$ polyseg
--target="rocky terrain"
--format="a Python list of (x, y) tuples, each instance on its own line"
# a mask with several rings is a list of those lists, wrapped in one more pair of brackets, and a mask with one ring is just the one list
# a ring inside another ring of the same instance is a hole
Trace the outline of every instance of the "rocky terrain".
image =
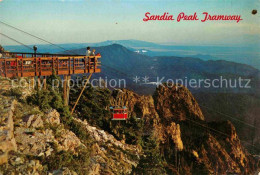
[(230, 120), (235, 127), (238, 135), (240, 139), (247, 142), (243, 142), (243, 146), (245, 146), (250, 153), (255, 154), (260, 154), (260, 111), (260, 98), (255, 94), (219, 93), (199, 93), (194, 95), (198, 101), (203, 111), (206, 120), (210, 122), (213, 121), (217, 121)]
[[(169, 87), (165, 85), (158, 88), (153, 96), (141, 96), (131, 91), (124, 89), (120, 89), (112, 91), (106, 90), (95, 90), (87, 89), (96, 100), (87, 99), (87, 91), (83, 96), (78, 108), (70, 120), (66, 118), (66, 114), (58, 104), (58, 101), (49, 101), (50, 96), (41, 96), (35, 90), (28, 90), (27, 86), (17, 89), (10, 88), (10, 79), (1, 79), (0, 96), (0, 114), (1, 118), (0, 133), (0, 174), (110, 174), (211, 174), (215, 173), (224, 174), (252, 174), (259, 169), (259, 160), (251, 155), (242, 147), (235, 128), (230, 121), (220, 122), (207, 122), (197, 102), (187, 88), (173, 86)], [(110, 120), (109, 106), (127, 106), (129, 110), (129, 119), (125, 122), (116, 122)], [(27, 99), (37, 93), (37, 100), (43, 100), (41, 104), (35, 103), (29, 103)], [(104, 116), (104, 118), (95, 118), (95, 114)], [(48, 104), (41, 105), (47, 100)], [(88, 113), (92, 113), (88, 118)]]
[[(60, 115), (55, 108), (44, 112), (40, 110), (38, 106), (31, 106), (23, 102), (18, 101), (9, 94), (10, 86), (8, 89), (9, 80), (3, 79), (0, 82), (7, 85), (6, 89), (1, 88), (0, 101), (1, 110), (0, 113), (1, 117), (0, 134), (0, 174), (87, 174), (130, 174), (133, 166), (137, 166), (141, 149), (134, 145), (128, 145), (115, 139), (113, 136), (104, 131), (91, 126), (85, 121), (78, 119), (74, 119), (75, 124), (87, 135), (87, 139), (81, 139), (74, 133), (64, 126), (61, 122)], [(62, 163), (59, 161), (68, 161), (69, 165), (73, 161), (78, 161), (79, 156), (81, 165), (76, 165), (75, 169), (61, 166), (57, 169), (50, 168), (49, 164)], [(71, 160), (68, 160), (68, 155)], [(47, 162), (53, 160), (52, 162)]]
[[(138, 111), (140, 117), (153, 118), (153, 132), (160, 146), (160, 151), (166, 162), (166, 167), (167, 173), (179, 174), (211, 174), (215, 172), (223, 174), (227, 173), (250, 174), (259, 168), (259, 160), (256, 159), (244, 149), (237, 135), (236, 130), (232, 123), (228, 121), (224, 122), (205, 122), (202, 112), (198, 104), (186, 87), (166, 86), (160, 86), (156, 91), (153, 97), (149, 96), (139, 96), (133, 92), (126, 90), (117, 91), (117, 95), (112, 98), (112, 104), (125, 105), (129, 107), (131, 115), (134, 111)], [(136, 106), (140, 107), (141, 110), (137, 110)]]

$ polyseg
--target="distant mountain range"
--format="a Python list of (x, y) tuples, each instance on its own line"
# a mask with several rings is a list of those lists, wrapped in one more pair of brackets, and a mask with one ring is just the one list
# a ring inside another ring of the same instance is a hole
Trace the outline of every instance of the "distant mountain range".
[[(136, 51), (142, 49), (148, 51), (143, 53), (142, 52), (139, 54), (144, 54), (150, 56), (171, 56), (190, 57), (199, 58), (205, 60), (224, 60), (236, 62), (250, 65), (256, 68), (260, 69), (260, 53), (259, 46), (254, 46), (256, 47), (250, 46), (251, 47), (239, 46), (234, 47), (230, 46), (191, 46), (169, 45), (157, 44), (155, 43), (137, 40), (109, 40), (104, 42), (92, 43), (76, 43), (60, 44), (58, 45), (68, 50), (78, 49), (89, 46), (96, 47), (105, 46), (115, 44), (119, 44), (127, 48), (132, 51)], [(52, 53), (57, 52), (61, 52), (61, 49), (52, 45), (45, 44), (47, 45), (38, 45), (39, 52), (48, 52)], [(5, 49), (12, 51), (32, 51), (22, 46), (5, 46)]]
[[(152, 94), (156, 86), (150, 84), (157, 84), (157, 78), (161, 79), (164, 77), (164, 82), (168, 79), (190, 79), (209, 78), (211, 79), (223, 77), (224, 78), (237, 78), (240, 76), (252, 79), (253, 89), (248, 89), (252, 94), (259, 89), (259, 70), (255, 68), (259, 64), (251, 60), (248, 65), (222, 60), (218, 60), (215, 56), (200, 54), (196, 54), (194, 57), (190, 56), (166, 56), (171, 52), (160, 51), (167, 49), (190, 49), (190, 52), (195, 49), (204, 49), (213, 51), (216, 50), (225, 52), (225, 49), (239, 49), (239, 48), (212, 47), (208, 46), (174, 46), (162, 45), (149, 42), (134, 40), (114, 40), (97, 43), (73, 44), (61, 44), (60, 46), (74, 54), (85, 54), (86, 50), (86, 46), (90, 46), (102, 54), (102, 73), (100, 74), (104, 79), (105, 77), (112, 78), (127, 78), (127, 85), (140, 93)], [(56, 48), (49, 45), (38, 45), (39, 52), (62, 53), (60, 48)], [(4, 48), (11, 51), (25, 51), (22, 46), (8, 46)], [(146, 76), (149, 77), (149, 82), (143, 82), (142, 79), (137, 84), (132, 81), (135, 76), (142, 78)], [(198, 88), (197, 90), (208, 91), (212, 91), (212, 89), (202, 89)], [(242, 89), (232, 89), (233, 92), (240, 92)], [(192, 89), (192, 92), (196, 91), (196, 87)], [(140, 52), (140, 50), (144, 50), (148, 52)], [(253, 67), (249, 65), (255, 65)], [(235, 50), (232, 52), (236, 53)]]
[[(213, 61), (215, 60), (205, 61), (199, 58), (185, 57), (176, 57), (172, 56), (168, 57), (167, 56), (153, 57), (131, 51), (122, 45), (116, 44), (106, 46), (94, 47), (102, 56), (101, 60), (102, 64), (102, 71), (101, 76), (111, 78), (126, 78), (128, 87), (129, 86), (140, 93), (151, 94), (155, 88), (154, 83), (163, 78), (163, 82), (169, 79), (177, 80), (176, 79), (188, 80), (193, 79), (219, 79), (221, 75), (224, 78), (234, 78), (238, 79), (239, 77), (252, 79), (252, 89), (217, 89), (194, 88), (189, 90), (194, 92), (201, 91), (217, 91), (248, 92), (255, 93), (259, 86), (260, 72), (251, 66), (222, 60)], [(72, 50), (71, 52), (79, 54), (85, 54), (86, 48)], [(134, 84), (133, 79), (136, 76), (140, 77), (140, 82)], [(150, 78), (145, 86), (142, 80), (145, 76)]]

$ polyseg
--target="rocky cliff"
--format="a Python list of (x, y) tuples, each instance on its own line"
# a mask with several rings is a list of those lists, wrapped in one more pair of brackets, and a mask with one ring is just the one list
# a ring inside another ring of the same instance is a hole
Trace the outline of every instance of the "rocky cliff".
[[(111, 105), (124, 105), (128, 107), (130, 116), (136, 115), (147, 120), (152, 119), (152, 129), (149, 133), (155, 137), (159, 145), (160, 153), (164, 162), (164, 167), (167, 174), (209, 174), (216, 173), (224, 174), (228, 173), (247, 174), (253, 173), (255, 171), (259, 168), (259, 160), (256, 159), (245, 150), (241, 144), (236, 132), (236, 130), (232, 123), (228, 121), (224, 122), (220, 122), (208, 123), (204, 121), (204, 117), (198, 104), (188, 89), (182, 86), (175, 86), (171, 84), (167, 85), (165, 84), (158, 87), (154, 95), (152, 96), (140, 96), (131, 91), (125, 90), (117, 90), (112, 93)], [(145, 131), (151, 129), (149, 125), (149, 129), (144, 127)]]
[[(36, 105), (27, 104), (24, 100), (23, 92), (29, 90), (25, 87), (15, 89), (11, 88), (11, 83), (9, 79), (1, 79), (1, 83), (6, 85), (1, 87), (0, 100), (0, 114), (1, 118), (0, 133), (0, 174), (65, 174), (69, 175), (74, 174), (131, 174), (132, 168), (137, 166), (140, 158), (141, 150), (137, 145), (129, 145), (117, 140), (110, 134), (95, 127), (90, 126), (87, 121), (83, 121), (75, 118), (70, 124), (71, 126), (62, 123), (62, 116), (56, 109), (42, 110)], [(30, 95), (28, 92), (26, 96)]]
[[(3, 78), (1, 82), (7, 85), (0, 88), (1, 123), (0, 128), (0, 173), (9, 174), (101, 174), (211, 174), (215, 173), (222, 174), (234, 173), (239, 174), (252, 174), (259, 169), (259, 162), (242, 147), (234, 126), (229, 121), (221, 122), (206, 122), (198, 104), (187, 88), (164, 84), (158, 88), (153, 96), (141, 96), (131, 91), (124, 89), (111, 91), (99, 89), (95, 90), (87, 89), (91, 94), (86, 99), (87, 91), (83, 96), (73, 118), (66, 118), (66, 114), (58, 101), (49, 100), (50, 96), (37, 96), (37, 100), (41, 99), (44, 106), (30, 103), (25, 100), (26, 96), (31, 96), (36, 92), (25, 89), (13, 89), (8, 86), (9, 80)], [(127, 106), (129, 111), (129, 119), (125, 121), (111, 121), (108, 106)], [(46, 105), (53, 108), (43, 110)], [(101, 114), (103, 118), (98, 117)]]
[(171, 119), (180, 120), (185, 120), (186, 118), (204, 120), (204, 117), (198, 104), (193, 96), (189, 90), (183, 86), (179, 85), (167, 84), (168, 85), (164, 84), (160, 86), (159, 86), (155, 92), (154, 97), (156, 109), (159, 115), (162, 116), (164, 120), (168, 120), (166, 119), (173, 120)]

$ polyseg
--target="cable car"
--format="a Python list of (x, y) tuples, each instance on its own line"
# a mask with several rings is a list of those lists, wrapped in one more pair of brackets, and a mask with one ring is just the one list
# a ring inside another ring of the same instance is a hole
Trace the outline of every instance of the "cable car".
[(128, 117), (128, 112), (127, 107), (123, 106), (124, 107), (110, 107), (111, 114), (112, 120), (126, 120)]

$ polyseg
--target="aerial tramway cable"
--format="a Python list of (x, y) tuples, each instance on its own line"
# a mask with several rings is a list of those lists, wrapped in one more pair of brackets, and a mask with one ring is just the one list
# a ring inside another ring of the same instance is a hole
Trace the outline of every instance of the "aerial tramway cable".
[(0, 23), (2, 23), (4, 25), (19, 31), (30, 36), (38, 39), (52, 45), (57, 47), (67, 52), (71, 52), (70, 53), (72, 52), (68, 50), (63, 48), (63, 47), (60, 46), (46, 40), (42, 38), (27, 32), (18, 28), (8, 24), (2, 21), (0, 21)]
[(227, 114), (221, 113), (223, 112), (216, 111), (206, 106), (199, 104), (199, 106), (200, 106), (207, 109), (215, 112), (221, 115), (232, 119), (237, 121), (238, 122), (242, 123), (250, 127), (255, 128), (257, 128), (255, 126), (250, 124), (238, 119)]
[(88, 78), (79, 96), (74, 106), (73, 107), (72, 112), (71, 110), (71, 115), (72, 115), (81, 97), (90, 79), (93, 73), (91, 73)]
[[(47, 41), (47, 40), (32, 34), (18, 28), (6, 23), (2, 21), (0, 21), (0, 23), (1, 23), (6, 26), (19, 31), (30, 36), (38, 39), (52, 45), (57, 47), (71, 54), (72, 53), (77, 55), (77, 53), (75, 53), (60, 46), (49, 41)], [(120, 75), (128, 76), (128, 78), (130, 77), (129, 74), (127, 74), (109, 66), (104, 64), (101, 65), (105, 67), (106, 67), (115, 71), (116, 72), (122, 74)], [(24, 43), (18, 42), (19, 43), (27, 47), (29, 47), (29, 46), (22, 44)], [(31, 48), (30, 48), (30, 49), (34, 50)], [(130, 80), (132, 78), (131, 76)]]
[(0, 33), (0, 35), (1, 35), (17, 43), (18, 43), (23, 46), (32, 50), (34, 50), (34, 49), (23, 43), (11, 37), (6, 35), (7, 34)]
[[(48, 43), (54, 46), (61, 48), (61, 49), (67, 51), (65, 52), (73, 53), (72, 51), (68, 51), (68, 50), (56, 44), (50, 42), (46, 40), (31, 34), (27, 32), (10, 25), (5, 23), (1, 21), (0, 22), (1, 23), (7, 26), (17, 30), (26, 34), (36, 38)], [(250, 127), (255, 128), (257, 129), (258, 128), (254, 126), (229, 115), (216, 111), (215, 110), (210, 108), (206, 106), (200, 105), (201, 106), (216, 112), (222, 115), (223, 116), (231, 118), (235, 120), (243, 123)], [(202, 127), (207, 128), (215, 132), (222, 134), (226, 136), (228, 136), (227, 134), (210, 127), (206, 126), (203, 125), (199, 123), (194, 121), (187, 118), (190, 121), (197, 125)], [(72, 115), (78, 102), (85, 89), (87, 84), (88, 84), (90, 77), (91, 79), (92, 74), (93, 73), (91, 73), (80, 94), (80, 95), (77, 100), (75, 104), (71, 113)], [(103, 66), (116, 71), (117, 72), (125, 76), (129, 77), (129, 74), (127, 74), (109, 66), (102, 64)], [(26, 45), (12, 38), (5, 35), (8, 38), (29, 48), (33, 50), (33, 49)], [(253, 147), (256, 148), (255, 146), (248, 142), (243, 140), (240, 141), (244, 142)], [(2, 35), (4, 36), (3, 33)]]
[[(198, 126), (208, 129), (215, 133), (221, 134), (225, 136), (230, 137), (229, 135), (221, 131), (215, 129), (211, 127), (206, 126), (200, 123), (195, 121), (188, 118), (186, 118), (187, 120), (193, 123)], [(246, 143), (250, 146), (254, 148), (259, 151), (260, 151), (260, 149), (257, 147), (256, 147), (252, 144), (247, 141), (240, 139), (239, 138), (240, 141)]]

